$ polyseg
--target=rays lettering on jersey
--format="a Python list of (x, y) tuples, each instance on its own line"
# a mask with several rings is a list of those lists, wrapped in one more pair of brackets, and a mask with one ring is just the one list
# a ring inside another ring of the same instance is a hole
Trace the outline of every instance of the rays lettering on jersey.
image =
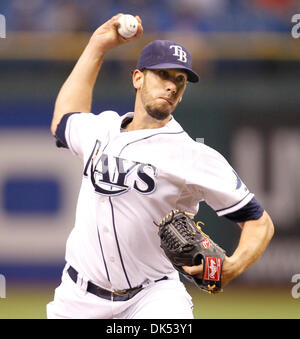
[[(89, 171), (91, 180), (96, 192), (103, 195), (112, 196), (123, 194), (133, 189), (142, 194), (150, 194), (155, 190), (156, 186), (155, 180), (157, 173), (156, 168), (150, 164), (145, 164), (113, 156), (100, 152), (101, 143), (97, 140), (92, 152), (84, 169), (84, 175), (87, 176)], [(90, 166), (90, 171), (87, 170)]]

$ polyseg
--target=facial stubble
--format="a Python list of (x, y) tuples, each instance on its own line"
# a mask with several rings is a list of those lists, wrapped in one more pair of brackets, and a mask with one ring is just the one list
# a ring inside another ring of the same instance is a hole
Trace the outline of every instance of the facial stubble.
[[(149, 93), (147, 85), (147, 83), (145, 80), (141, 93), (141, 100), (144, 107), (149, 116), (150, 116), (155, 119), (160, 121), (164, 120), (171, 114), (173, 110), (168, 109), (167, 107), (165, 108), (161, 107), (163, 106), (162, 104), (159, 108), (157, 103), (156, 105), (154, 99), (149, 104)], [(167, 102), (166, 105), (170, 105)]]

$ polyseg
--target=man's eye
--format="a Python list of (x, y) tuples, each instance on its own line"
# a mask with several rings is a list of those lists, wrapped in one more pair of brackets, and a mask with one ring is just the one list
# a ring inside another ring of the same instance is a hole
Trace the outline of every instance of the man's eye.
[(166, 71), (162, 70), (159, 71), (159, 76), (165, 79), (169, 78), (168, 77), (168, 73)]
[(176, 79), (178, 83), (180, 83), (184, 82), (185, 78), (183, 75), (181, 75), (176, 78)]

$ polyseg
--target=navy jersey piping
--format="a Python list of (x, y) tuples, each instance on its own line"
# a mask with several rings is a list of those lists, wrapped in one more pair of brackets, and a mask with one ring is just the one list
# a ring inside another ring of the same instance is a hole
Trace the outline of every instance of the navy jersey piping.
[(128, 278), (128, 277), (124, 264), (120, 249), (119, 242), (118, 240), (116, 228), (114, 214), (113, 203), (112, 205), (111, 197), (109, 197), (109, 199), (111, 207), (112, 217), (114, 232), (116, 242), (119, 254), (120, 259), (124, 274), (125, 274), (126, 279), (130, 289), (132, 287)]
[(106, 262), (104, 255), (104, 254), (101, 241), (99, 231), (97, 226), (98, 242), (99, 240), (99, 242), (102, 256), (104, 265), (105, 267), (106, 272), (108, 281), (110, 282), (110, 278)]

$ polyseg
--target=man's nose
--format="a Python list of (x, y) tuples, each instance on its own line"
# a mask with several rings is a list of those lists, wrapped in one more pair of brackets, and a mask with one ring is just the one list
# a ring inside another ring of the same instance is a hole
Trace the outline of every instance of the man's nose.
[(177, 90), (176, 84), (172, 81), (168, 80), (166, 84), (166, 86), (167, 92), (171, 92), (172, 95), (176, 94)]

